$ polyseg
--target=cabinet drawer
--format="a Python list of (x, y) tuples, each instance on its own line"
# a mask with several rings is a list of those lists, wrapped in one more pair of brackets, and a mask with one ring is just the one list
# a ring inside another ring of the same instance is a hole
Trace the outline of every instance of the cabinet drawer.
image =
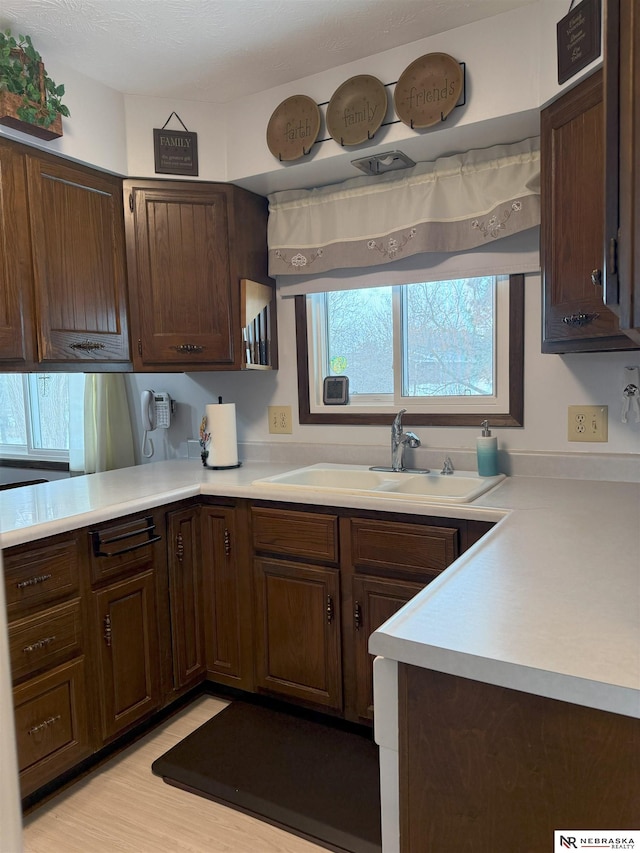
[(78, 586), (78, 542), (76, 537), (64, 541), (25, 549), (10, 549), (4, 553), (4, 571), (7, 606), (7, 612), (10, 619), (34, 606), (46, 604), (77, 592)]
[(279, 510), (252, 508), (253, 545), (255, 550), (322, 561), (335, 564), (338, 559), (338, 536), (337, 519), (336, 515)]
[(85, 695), (84, 658), (79, 658), (32, 680), (14, 690), (15, 723), (18, 759), (22, 792), (23, 796), (72, 766), (91, 753), (87, 716), (84, 700)]
[(92, 549), (91, 564), (92, 583), (96, 583), (112, 577), (136, 572), (154, 560), (153, 546), (162, 538), (157, 531), (155, 521), (151, 514), (124, 521), (120, 523), (98, 528), (90, 532)]
[(430, 526), (360, 519), (351, 519), (351, 536), (352, 562), (356, 569), (379, 570), (386, 573), (391, 569), (410, 575), (430, 575), (441, 572), (455, 560), (459, 553), (459, 530), (454, 528)]
[(82, 645), (82, 627), (80, 605), (80, 600), (76, 600), (57, 606), (37, 615), (14, 622), (9, 626), (9, 638), (11, 667), (14, 682), (43, 668), (52, 666), (79, 653)]

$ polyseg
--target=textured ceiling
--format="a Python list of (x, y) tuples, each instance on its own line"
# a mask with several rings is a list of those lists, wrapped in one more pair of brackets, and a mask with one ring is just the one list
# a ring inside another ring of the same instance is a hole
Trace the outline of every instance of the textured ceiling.
[(284, 84), (364, 57), (533, 2), (538, 0), (0, 0), (0, 27), (30, 35), (45, 61), (57, 60), (123, 93), (222, 102)]

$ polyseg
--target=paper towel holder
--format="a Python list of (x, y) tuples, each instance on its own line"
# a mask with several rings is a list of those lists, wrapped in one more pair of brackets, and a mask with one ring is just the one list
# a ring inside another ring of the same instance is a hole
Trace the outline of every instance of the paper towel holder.
[[(201, 449), (201, 458), (203, 467), (213, 470), (224, 470), (235, 469), (241, 467), (242, 461), (227, 465), (211, 465), (206, 462), (209, 456), (209, 446), (212, 438), (211, 431), (208, 431), (208, 418), (206, 412), (200, 424), (199, 438), (199, 442)], [(222, 405), (223, 401), (222, 396), (218, 396), (218, 405)]]

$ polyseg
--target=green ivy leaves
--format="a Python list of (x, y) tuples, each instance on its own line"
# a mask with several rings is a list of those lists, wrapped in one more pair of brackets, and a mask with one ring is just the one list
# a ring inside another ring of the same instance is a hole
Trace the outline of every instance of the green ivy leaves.
[(4, 90), (12, 94), (22, 96), (23, 102), (17, 113), (21, 120), (44, 127), (50, 126), (56, 119), (59, 114), (67, 117), (71, 114), (61, 100), (65, 92), (65, 85), (57, 85), (47, 75), (43, 65), (44, 104), (41, 99), (40, 78), (40, 70), (41, 56), (33, 44), (30, 35), (18, 35), (17, 39), (12, 35), (10, 30), (0, 31), (0, 91)]

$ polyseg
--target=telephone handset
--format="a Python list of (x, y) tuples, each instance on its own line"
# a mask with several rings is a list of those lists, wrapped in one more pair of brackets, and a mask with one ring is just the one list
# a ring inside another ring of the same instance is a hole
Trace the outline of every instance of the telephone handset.
[(158, 428), (169, 428), (171, 419), (172, 401), (169, 394), (165, 392), (156, 392), (152, 390), (144, 390), (141, 394), (141, 413), (143, 430), (142, 453), (145, 458), (150, 458), (154, 452), (153, 442), (148, 437), (148, 433)]

